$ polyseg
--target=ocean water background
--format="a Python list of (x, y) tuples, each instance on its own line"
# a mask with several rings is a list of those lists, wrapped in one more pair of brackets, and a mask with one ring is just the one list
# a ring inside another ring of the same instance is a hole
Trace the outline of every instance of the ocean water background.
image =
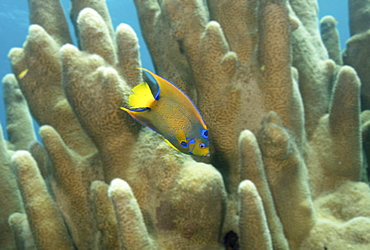
[[(29, 21), (28, 16), (28, 4), (26, 0), (0, 0), (0, 35), (1, 39), (0, 54), (0, 73), (1, 79), (7, 74), (11, 73), (11, 67), (7, 56), (11, 48), (16, 47), (21, 47), (25, 41), (28, 34)], [(111, 16), (114, 29), (121, 23), (127, 23), (134, 29), (138, 36), (140, 45), (140, 50), (143, 67), (153, 69), (148, 50), (142, 37), (135, 7), (133, 0), (106, 0)], [(327, 15), (332, 15), (338, 22), (337, 27), (339, 31), (341, 46), (344, 50), (346, 42), (349, 38), (348, 0), (319, 0), (319, 19)], [(7, 138), (6, 131), (6, 116), (3, 98), (2, 84), (0, 84), (0, 120), (3, 130), (5, 138)], [(70, 0), (60, 0), (63, 6), (68, 17)]]

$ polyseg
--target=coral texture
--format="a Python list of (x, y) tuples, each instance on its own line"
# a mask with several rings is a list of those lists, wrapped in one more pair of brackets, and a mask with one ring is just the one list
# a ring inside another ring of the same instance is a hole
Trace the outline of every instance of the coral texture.
[(370, 0), (349, 0), (350, 29), (351, 37), (347, 42), (347, 47), (343, 55), (344, 63), (350, 65), (355, 68), (360, 78), (362, 83), (361, 92), (361, 101), (363, 110), (370, 109), (370, 77), (368, 71), (370, 64), (368, 59), (370, 54)]
[[(134, 249), (370, 249), (370, 188), (360, 180), (367, 180), (367, 162), (363, 156), (362, 137), (365, 144), (370, 137), (370, 112), (366, 111), (361, 115), (360, 93), (364, 91), (356, 72), (351, 66), (341, 66), (335, 23), (331, 18), (323, 19), (321, 35), (317, 27), (317, 4), (315, 0), (165, 0), (135, 0), (141, 27), (157, 73), (174, 82), (188, 93), (203, 115), (209, 129), (211, 145), (211, 158), (192, 157), (173, 150), (160, 135), (140, 125), (118, 108), (126, 105), (131, 88), (143, 81), (137, 36), (130, 26), (121, 23), (114, 32), (105, 1), (71, 1), (71, 16), (79, 45), (72, 45), (71, 35), (58, 0), (30, 0), (30, 22), (29, 35), (23, 48), (13, 48), (9, 54), (14, 75), (4, 77), (8, 124), (9, 143), (0, 137), (0, 192), (7, 195), (0, 202), (0, 242), (1, 249)], [(36, 142), (29, 112), (42, 127), (39, 131), (43, 144)], [(361, 80), (366, 83), (367, 74), (358, 69)], [(353, 25), (354, 32), (361, 34), (368, 32)], [(353, 52), (359, 51), (364, 44), (352, 42), (357, 45)], [(349, 61), (351, 52), (350, 42), (347, 51)]]

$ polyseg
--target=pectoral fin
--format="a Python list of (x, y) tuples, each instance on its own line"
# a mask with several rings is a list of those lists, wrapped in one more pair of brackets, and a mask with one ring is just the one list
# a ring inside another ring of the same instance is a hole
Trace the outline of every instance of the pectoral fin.
[(181, 130), (177, 132), (175, 136), (177, 140), (179, 143), (180, 144), (183, 142), (187, 143), (185, 142), (187, 142), (185, 132), (182, 130)]

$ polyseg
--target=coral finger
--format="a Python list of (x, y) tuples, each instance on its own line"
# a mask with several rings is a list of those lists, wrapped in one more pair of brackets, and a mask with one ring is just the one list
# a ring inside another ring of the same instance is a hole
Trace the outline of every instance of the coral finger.
[(60, 46), (67, 43), (72, 43), (68, 26), (60, 1), (47, 0), (45, 1), (31, 0), (28, 1), (30, 12), (30, 20), (31, 24), (37, 24), (43, 27), (48, 34), (53, 37), (56, 42)]
[(34, 241), (30, 227), (28, 222), (27, 215), (22, 213), (14, 213), (10, 216), (8, 221), (13, 233), (13, 235), (17, 249), (37, 249), (37, 248)]
[(42, 177), (40, 174), (35, 162), (29, 153), (25, 151), (18, 151), (13, 155), (12, 160), (17, 172), (18, 180), (18, 184), (24, 201), (28, 219), (36, 245), (38, 249), (73, 249), (71, 240), (66, 229), (62, 218), (52, 198), (48, 192)]
[(13, 145), (15, 150), (26, 150), (28, 146), (31, 141), (36, 140), (36, 136), (34, 130), (32, 119), (25, 99), (18, 85), (18, 83), (14, 75), (8, 74), (3, 78), (4, 90), (4, 99), (6, 107), (7, 115), (7, 129), (8, 137), (10, 141)]
[(246, 180), (241, 182), (239, 186), (239, 190), (240, 206), (239, 211), (240, 215), (239, 222), (240, 239), (241, 249), (252, 249), (273, 250), (271, 236), (269, 229), (267, 225), (267, 221), (261, 198), (258, 193), (256, 188), (252, 181)]
[(129, 25), (125, 24), (121, 24), (117, 27), (116, 34), (116, 39), (118, 59), (118, 70), (125, 80), (130, 87), (133, 87), (142, 82), (141, 70), (136, 68), (141, 66), (138, 39), (134, 30)]
[(262, 199), (263, 205), (271, 235), (272, 242), (274, 249), (288, 249), (288, 244), (284, 235), (283, 228), (280, 220), (277, 215), (272, 195), (267, 182), (261, 153), (256, 139), (252, 132), (245, 130), (240, 135), (239, 140), (240, 162), (241, 160), (240, 171), (240, 181), (249, 179), (257, 188), (259, 195)]
[(109, 196), (112, 200), (115, 208), (115, 212), (118, 223), (119, 231), (119, 236), (121, 248), (126, 249), (141, 250), (152, 249), (152, 247), (143, 219), (139, 206), (133, 194), (131, 189), (128, 184), (124, 181), (119, 179), (114, 179), (111, 183), (108, 192), (109, 192)]
[(100, 240), (101, 248), (106, 249), (119, 249), (118, 227), (117, 220), (115, 215), (113, 203), (111, 201), (108, 196), (108, 185), (101, 181), (94, 181), (91, 185), (90, 189), (93, 206), (93, 211), (96, 222), (96, 226), (100, 233)]
[(79, 41), (82, 49), (92, 54), (96, 54), (101, 56), (105, 61), (111, 65), (115, 65), (117, 61), (113, 40), (109, 33), (108, 27), (100, 15), (94, 10), (90, 8), (85, 8), (79, 13), (77, 21), (79, 33)]

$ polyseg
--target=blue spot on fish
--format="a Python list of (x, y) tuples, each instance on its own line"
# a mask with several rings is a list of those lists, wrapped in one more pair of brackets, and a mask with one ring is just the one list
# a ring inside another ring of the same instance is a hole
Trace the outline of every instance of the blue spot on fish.
[(201, 132), (201, 136), (206, 139), (208, 139), (208, 129), (202, 129)]

